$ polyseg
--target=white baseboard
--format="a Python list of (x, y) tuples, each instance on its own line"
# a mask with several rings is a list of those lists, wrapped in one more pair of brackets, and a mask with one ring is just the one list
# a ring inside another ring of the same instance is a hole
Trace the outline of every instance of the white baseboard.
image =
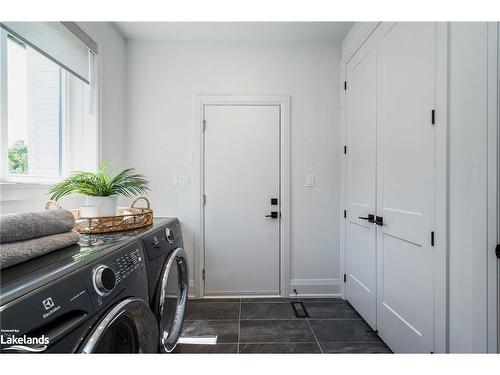
[(188, 298), (194, 299), (195, 297), (195, 292), (194, 294), (195, 288), (195, 286), (194, 279), (193, 279), (189, 281), (189, 289)]
[[(341, 298), (341, 279), (290, 279), (290, 296), (292, 297), (296, 296), (293, 289), (297, 289), (297, 295), (303, 297), (322, 297)], [(194, 280), (190, 280), (189, 285), (189, 298), (195, 298), (194, 289)]]
[(290, 297), (296, 296), (293, 289), (297, 289), (297, 296), (308, 297), (334, 297), (341, 298), (341, 279), (290, 279)]

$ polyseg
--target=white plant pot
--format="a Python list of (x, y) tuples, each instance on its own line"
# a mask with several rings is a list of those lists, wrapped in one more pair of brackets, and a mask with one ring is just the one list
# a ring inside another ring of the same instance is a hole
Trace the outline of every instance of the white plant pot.
[(98, 196), (86, 196), (86, 201), (85, 206), (90, 207), (98, 207), (98, 216), (102, 217), (103, 216), (115, 216), (117, 209), (117, 196), (108, 196), (104, 197)]

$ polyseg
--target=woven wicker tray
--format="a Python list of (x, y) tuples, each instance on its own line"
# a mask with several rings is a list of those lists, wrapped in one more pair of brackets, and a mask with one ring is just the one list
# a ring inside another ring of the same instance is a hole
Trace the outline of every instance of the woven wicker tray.
[[(118, 207), (116, 215), (112, 216), (96, 217), (80, 217), (80, 209), (73, 209), (69, 210), (75, 218), (75, 223), (74, 230), (82, 234), (88, 235), (93, 234), (107, 233), (131, 230), (148, 226), (153, 223), (153, 211), (150, 207), (149, 199), (143, 197), (139, 197), (128, 207)], [(46, 203), (45, 208), (48, 209), (52, 206), (61, 208), (60, 204), (54, 201), (50, 201)], [(136, 207), (135, 205), (140, 200), (146, 201), (147, 207)]]

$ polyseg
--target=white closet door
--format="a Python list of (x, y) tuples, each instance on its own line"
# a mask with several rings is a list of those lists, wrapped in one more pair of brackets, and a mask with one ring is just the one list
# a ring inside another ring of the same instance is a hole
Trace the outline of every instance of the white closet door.
[(377, 215), (383, 218), (383, 226), (377, 226), (377, 325), (379, 334), (392, 350), (399, 352), (433, 352), (433, 249), (431, 245), (431, 233), (433, 229), (435, 156), (434, 131), (431, 122), (431, 111), (434, 106), (435, 78), (435, 59), (436, 23), (406, 23), (388, 23), (381, 26), (378, 48), (377, 179)]
[(346, 298), (368, 323), (372, 328), (376, 329), (376, 232), (374, 220), (367, 220), (370, 214), (375, 216), (376, 152), (376, 51), (374, 42), (367, 42), (346, 65), (346, 78), (347, 82), (346, 99), (346, 139), (347, 143), (346, 166), (346, 199), (347, 203), (346, 228)]

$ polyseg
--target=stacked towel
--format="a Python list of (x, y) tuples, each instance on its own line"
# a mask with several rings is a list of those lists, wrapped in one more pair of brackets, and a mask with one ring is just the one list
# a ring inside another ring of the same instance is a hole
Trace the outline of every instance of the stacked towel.
[(0, 243), (5, 243), (26, 240), (70, 231), (74, 228), (75, 219), (70, 211), (62, 209), (54, 209), (37, 212), (33, 212), (10, 214), (0, 215)]
[(78, 233), (71, 231), (65, 233), (55, 234), (28, 240), (8, 243), (0, 245), (0, 263), (2, 269), (40, 256), (53, 251), (61, 249), (79, 242), (80, 237)]
[(5, 268), (48, 253), (74, 244), (78, 242), (80, 237), (78, 233), (72, 231), (75, 221), (73, 215), (69, 211), (61, 209), (46, 210), (46, 211), (0, 215), (0, 268)]

